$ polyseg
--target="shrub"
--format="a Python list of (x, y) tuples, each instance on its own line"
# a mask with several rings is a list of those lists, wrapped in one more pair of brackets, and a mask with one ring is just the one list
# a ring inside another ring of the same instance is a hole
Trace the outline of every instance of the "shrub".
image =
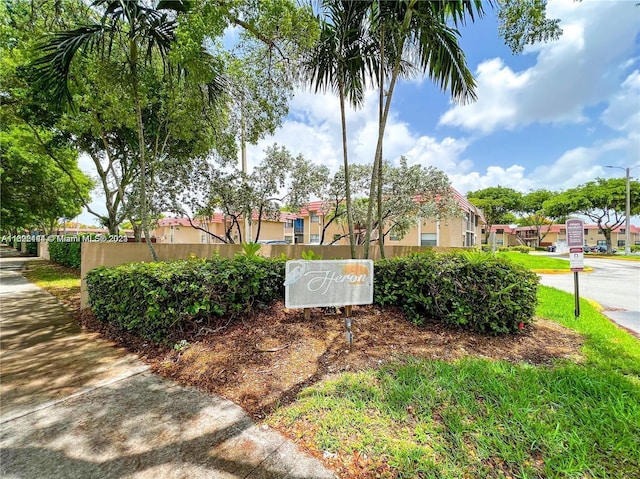
[(62, 265), (78, 269), (80, 268), (81, 260), (81, 242), (62, 242), (54, 241), (49, 243), (49, 249), (50, 259), (55, 262)]
[(393, 305), (401, 307), (414, 323), (421, 324), (427, 319), (432, 319), (473, 331), (493, 334), (517, 331), (521, 323), (528, 324), (532, 322), (536, 308), (537, 275), (523, 267), (489, 254), (478, 253), (468, 254), (423, 254), (400, 258), (381, 260), (376, 263), (374, 293), (374, 302), (382, 306)]
[(284, 261), (280, 259), (269, 259), (239, 255), (233, 259), (218, 258), (154, 263), (131, 263), (114, 268), (100, 267), (89, 272), (86, 278), (90, 304), (98, 320), (115, 324), (121, 328), (156, 341), (168, 340), (174, 333), (195, 327), (206, 326), (221, 317), (234, 318), (251, 312), (260, 304), (267, 304), (284, 296)]
[[(518, 246), (502, 246), (498, 248), (499, 253), (500, 252), (512, 252), (514, 251), (523, 253), (528, 254), (529, 252), (534, 250), (534, 248), (528, 246), (520, 245)], [(545, 250), (544, 248), (541, 250)]]
[(38, 252), (38, 246), (37, 242), (28, 242), (26, 246), (26, 253), (29, 255), (33, 256), (37, 256)]

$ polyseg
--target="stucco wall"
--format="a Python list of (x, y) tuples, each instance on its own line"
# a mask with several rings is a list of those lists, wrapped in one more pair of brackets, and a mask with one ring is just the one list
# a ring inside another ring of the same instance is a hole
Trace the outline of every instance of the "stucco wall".
[[(85, 279), (87, 272), (99, 266), (116, 266), (130, 262), (151, 262), (152, 258), (147, 245), (143, 243), (82, 243), (81, 250), (81, 308), (88, 307), (88, 297)], [(212, 244), (154, 244), (155, 248), (160, 260), (164, 261), (189, 258), (191, 254), (203, 258), (211, 257), (215, 251), (222, 257), (232, 257), (237, 253), (242, 252), (242, 245)], [(287, 245), (263, 245), (258, 253), (266, 257), (278, 257), (282, 254), (294, 259), (302, 258), (302, 252), (312, 250), (324, 259), (350, 259), (350, 247), (346, 245), (333, 246)], [(401, 256), (430, 249), (416, 246), (385, 246), (385, 252), (387, 257)], [(378, 259), (380, 255), (379, 246), (370, 246), (370, 259)], [(359, 258), (363, 257), (363, 247), (357, 247), (357, 254)], [(452, 250), (450, 248), (432, 248), (438, 251)]]

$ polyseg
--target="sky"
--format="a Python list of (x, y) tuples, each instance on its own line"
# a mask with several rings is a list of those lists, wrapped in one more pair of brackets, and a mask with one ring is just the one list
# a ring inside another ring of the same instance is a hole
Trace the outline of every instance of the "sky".
[[(631, 171), (631, 178), (640, 177), (640, 8), (635, 0), (548, 0), (548, 17), (560, 18), (563, 34), (558, 40), (526, 47), (522, 54), (514, 55), (498, 35), (495, 13), (487, 6), (488, 16), (462, 28), (460, 42), (477, 83), (477, 101), (463, 106), (455, 104), (426, 77), (400, 81), (394, 93), (384, 144), (384, 158), (396, 163), (402, 154), (413, 164), (438, 167), (447, 174), (454, 188), (463, 193), (492, 186), (507, 186), (523, 192), (543, 188), (560, 191), (600, 178), (624, 177), (623, 168), (639, 165)], [(343, 163), (339, 103), (336, 95), (299, 89), (291, 101), (289, 114), (276, 133), (247, 148), (249, 167), (263, 159), (265, 147), (277, 142), (295, 155), (302, 154), (308, 159), (336, 171)], [(369, 163), (373, 161), (377, 136), (377, 91), (369, 91), (362, 109), (347, 111), (349, 158), (351, 163)], [(79, 220), (91, 224), (94, 217), (85, 213)]]

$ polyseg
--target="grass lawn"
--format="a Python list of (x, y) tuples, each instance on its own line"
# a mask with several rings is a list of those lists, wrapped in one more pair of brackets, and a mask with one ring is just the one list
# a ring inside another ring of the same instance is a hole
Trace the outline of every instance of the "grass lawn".
[[(285, 431), (313, 450), (326, 455), (343, 477), (438, 478), (479, 477), (640, 478), (640, 341), (615, 326), (583, 299), (581, 306), (581, 318), (575, 320), (573, 296), (549, 287), (539, 286), (537, 316), (556, 321), (584, 335), (583, 358), (579, 363), (567, 358), (545, 366), (494, 360), (471, 356), (452, 362), (407, 357), (377, 369), (337, 376), (302, 391), (296, 402), (275, 412), (266, 422)], [(80, 283), (79, 272), (48, 263), (32, 263), (26, 277), (64, 300), (79, 293)], [(566, 261), (511, 252), (519, 259)]]
[(540, 255), (534, 255), (517, 252), (498, 252), (497, 255), (534, 271), (543, 270), (549, 270), (570, 271), (570, 264), (568, 260), (551, 257)]
[(23, 274), (27, 279), (65, 302), (79, 302), (81, 279), (79, 270), (65, 267), (49, 261), (42, 262), (32, 262), (28, 263), (28, 269)]
[(616, 327), (584, 300), (580, 320), (573, 319), (573, 297), (567, 293), (540, 286), (538, 316), (554, 320), (585, 335), (584, 353), (586, 358), (581, 365), (565, 359), (547, 367), (470, 357), (454, 362), (408, 358), (375, 370), (343, 375), (304, 390), (295, 404), (277, 411), (269, 420), (273, 424), (286, 429), (316, 450), (340, 456), (342, 463), (348, 463), (353, 477), (473, 477), (640, 477), (640, 341)]

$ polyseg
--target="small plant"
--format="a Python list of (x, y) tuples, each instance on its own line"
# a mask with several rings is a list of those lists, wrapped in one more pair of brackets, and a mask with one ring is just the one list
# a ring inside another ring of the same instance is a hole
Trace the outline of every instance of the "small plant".
[(261, 248), (261, 244), (252, 242), (244, 242), (246, 243), (242, 243), (243, 253), (245, 256), (250, 257), (256, 257), (258, 252)]
[(323, 258), (322, 255), (316, 253), (316, 252), (312, 250), (302, 251), (302, 259), (307, 260), (320, 260)]
[(175, 344), (174, 343), (173, 349), (176, 351), (181, 352), (187, 350), (190, 345), (190, 344), (186, 339), (182, 339), (181, 341)]

